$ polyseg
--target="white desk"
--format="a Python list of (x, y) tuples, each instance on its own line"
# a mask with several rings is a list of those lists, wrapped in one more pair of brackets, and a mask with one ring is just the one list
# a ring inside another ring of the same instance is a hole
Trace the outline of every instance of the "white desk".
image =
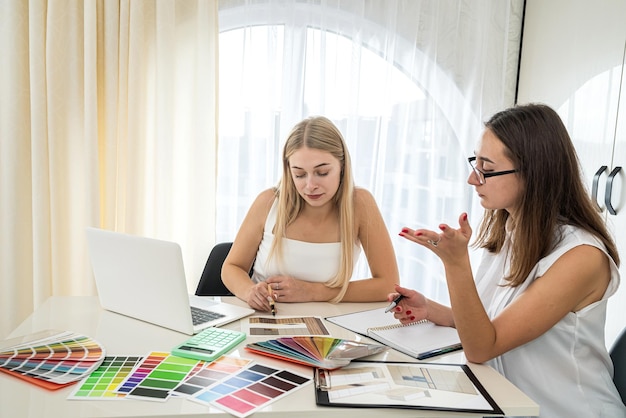
[[(11, 338), (47, 329), (67, 330), (85, 334), (97, 340), (105, 347), (107, 355), (145, 355), (151, 351), (170, 351), (173, 346), (185, 340), (188, 336), (100, 309), (97, 297), (51, 297), (25, 321), (8, 336)], [(217, 416), (232, 416), (218, 409), (180, 398), (170, 398), (166, 403), (127, 399), (115, 401), (88, 401), (66, 400), (67, 396), (74, 390), (74, 385), (55, 391), (49, 391), (0, 372), (0, 417), (30, 417), (34, 418), (51, 417), (125, 417), (174, 416), (197, 417), (209, 414)], [(258, 412), (254, 416), (299, 418), (304, 417), (365, 417), (398, 416), (414, 417), (477, 416), (476, 414), (454, 414), (431, 411), (388, 409), (359, 409), (319, 407), (315, 404), (314, 385), (311, 384), (275, 402)], [(538, 415), (539, 406), (489, 366), (470, 364), (471, 369), (486, 389), (507, 415)], [(278, 313), (283, 315), (324, 317), (379, 307), (384, 303), (363, 304), (347, 303), (338, 304), (319, 303), (277, 304)], [(243, 349), (244, 343), (230, 354), (253, 359), (263, 363), (293, 370), (306, 375), (312, 375), (311, 368), (252, 354)], [(326, 321), (327, 327), (334, 337), (360, 340), (362, 337)], [(465, 363), (463, 353), (454, 353), (431, 360), (440, 362)], [(390, 360), (415, 360), (390, 349), (376, 358)], [(225, 326), (232, 329), (240, 329), (239, 321)], [(229, 303), (244, 304), (236, 298), (225, 298)]]

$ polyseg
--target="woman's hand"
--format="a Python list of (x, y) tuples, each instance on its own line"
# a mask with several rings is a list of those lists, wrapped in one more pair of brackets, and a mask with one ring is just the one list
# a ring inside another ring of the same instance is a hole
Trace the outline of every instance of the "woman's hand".
[(443, 232), (439, 233), (435, 231), (424, 229), (413, 230), (407, 227), (403, 228), (399, 235), (408, 240), (416, 243), (427, 248), (437, 255), (445, 264), (458, 262), (467, 258), (467, 250), (470, 239), (472, 235), (472, 230), (467, 218), (467, 214), (463, 213), (459, 218), (459, 228), (455, 229), (446, 224), (440, 224), (439, 229)]
[(248, 296), (246, 300), (249, 306), (254, 309), (260, 311), (266, 312), (271, 310), (269, 299), (273, 297), (273, 296), (268, 288), (268, 284), (265, 282), (260, 282), (253, 285), (249, 290)]
[(399, 295), (402, 295), (403, 297), (398, 304), (392, 311), (395, 318), (399, 320), (402, 324), (406, 324), (426, 319), (428, 315), (427, 303), (428, 301), (426, 297), (417, 291), (396, 285), (395, 289), (397, 293), (392, 293), (388, 295), (388, 299), (390, 302)]
[(316, 286), (323, 286), (323, 283), (315, 283), (303, 281), (290, 276), (279, 276), (271, 276), (265, 282), (270, 285), (275, 300), (279, 302), (308, 302), (317, 300), (315, 292), (316, 292)]

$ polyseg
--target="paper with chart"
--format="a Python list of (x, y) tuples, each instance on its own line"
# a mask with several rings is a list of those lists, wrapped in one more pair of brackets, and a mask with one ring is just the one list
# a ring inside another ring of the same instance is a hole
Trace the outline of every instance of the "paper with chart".
[(332, 406), (359, 407), (406, 408), (478, 413), (489, 413), (502, 414), (502, 411), (473, 374), (467, 365), (452, 364), (354, 361), (349, 365), (334, 371), (316, 369), (316, 400), (319, 405)]

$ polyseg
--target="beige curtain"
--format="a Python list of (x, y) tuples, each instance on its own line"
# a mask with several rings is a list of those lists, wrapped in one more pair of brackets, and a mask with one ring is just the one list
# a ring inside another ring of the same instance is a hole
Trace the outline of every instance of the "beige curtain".
[(4, 337), (50, 295), (94, 295), (95, 288), (86, 250), (85, 227), (92, 226), (176, 241), (183, 247), (189, 290), (194, 289), (207, 255), (214, 242), (217, 66), (217, 0), (4, 0), (0, 4), (0, 215), (0, 338)]

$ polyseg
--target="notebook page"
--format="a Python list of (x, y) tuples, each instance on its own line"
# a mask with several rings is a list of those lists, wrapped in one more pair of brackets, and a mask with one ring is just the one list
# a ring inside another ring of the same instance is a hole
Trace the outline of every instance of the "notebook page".
[(324, 318), (328, 321), (356, 333), (366, 336), (368, 336), (368, 328), (389, 326), (401, 323), (390, 313), (384, 313), (385, 307), (375, 309), (334, 316)]
[(461, 349), (459, 336), (455, 328), (435, 325), (434, 323), (426, 321), (416, 323), (375, 328), (373, 327), (368, 329), (368, 336), (386, 345), (417, 359), (421, 359), (430, 357)]

